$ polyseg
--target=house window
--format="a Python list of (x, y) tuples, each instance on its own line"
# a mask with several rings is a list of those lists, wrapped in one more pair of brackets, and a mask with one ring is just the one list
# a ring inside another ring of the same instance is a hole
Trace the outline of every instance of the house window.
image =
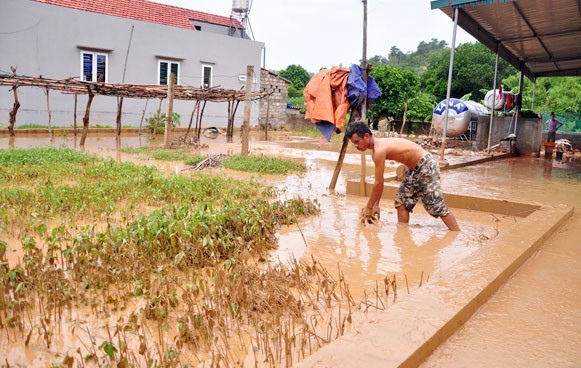
[(209, 65), (203, 65), (202, 68), (202, 87), (204, 88), (208, 88), (212, 87), (213, 71), (213, 66)]
[(85, 81), (96, 82), (108, 82), (108, 53), (102, 53), (86, 51), (81, 51), (81, 80)]
[(158, 70), (158, 80), (160, 85), (169, 85), (170, 75), (175, 73), (176, 79), (176, 84), (179, 84), (179, 80), (180, 74), (179, 75), (180, 64), (179, 62), (171, 61), (160, 60)]

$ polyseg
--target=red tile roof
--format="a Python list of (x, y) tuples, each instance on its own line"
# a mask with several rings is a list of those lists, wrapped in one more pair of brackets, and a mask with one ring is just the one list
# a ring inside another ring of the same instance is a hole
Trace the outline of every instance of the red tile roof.
[(194, 29), (190, 21), (192, 20), (226, 26), (230, 26), (238, 28), (243, 28), (242, 24), (236, 19), (192, 10), (169, 5), (161, 4), (144, 0), (32, 0), (37, 2), (85, 11), (155, 23), (181, 28)]

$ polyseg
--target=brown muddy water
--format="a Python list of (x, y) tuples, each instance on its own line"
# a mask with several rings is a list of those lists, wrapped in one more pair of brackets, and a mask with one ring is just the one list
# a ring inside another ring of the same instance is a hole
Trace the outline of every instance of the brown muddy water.
[[(274, 132), (270, 141), (264, 141), (260, 134), (253, 135), (250, 148), (252, 154), (274, 155), (305, 161), (309, 171), (300, 175), (280, 176), (272, 175), (258, 177), (266, 183), (286, 190), (286, 195), (316, 198), (321, 205), (321, 216), (303, 220), (298, 226), (280, 229), (279, 248), (272, 255), (273, 260), (305, 259), (313, 256), (331, 272), (337, 273), (340, 268), (356, 299), (372, 293), (378, 282), (387, 276), (397, 276), (399, 299), (429, 281), (430, 274), (452, 268), (501, 233), (510, 231), (515, 218), (469, 210), (453, 209), (463, 231), (459, 233), (449, 232), (440, 220), (431, 218), (420, 206), (411, 216), (410, 226), (397, 225), (392, 201), (382, 200), (382, 219), (376, 227), (358, 224), (359, 208), (366, 204), (366, 198), (346, 195), (346, 181), (360, 178), (361, 155), (350, 146), (334, 191), (328, 189), (340, 149), (340, 142), (320, 144), (318, 139), (285, 132)], [(539, 252), (520, 269), (502, 289), (424, 363), (425, 367), (548, 367), (578, 367), (581, 361), (581, 331), (578, 327), (581, 320), (581, 216), (576, 212), (570, 220), (546, 242)], [(581, 206), (581, 168), (574, 163), (530, 158), (515, 158), (442, 172), (443, 191), (447, 192), (540, 204), (565, 204), (576, 207)], [(109, 135), (90, 135), (83, 150), (121, 161), (138, 161), (179, 175), (195, 175), (181, 164), (139, 160), (135, 156), (118, 152), (118, 147), (137, 147), (160, 144), (161, 140), (151, 141), (148, 136), (124, 136), (118, 141)], [(14, 139), (0, 136), (0, 148), (51, 146), (79, 149), (79, 137), (29, 137), (19, 136)], [(0, 344), (0, 356), (10, 356), (11, 362), (46, 364), (37, 359), (41, 352)], [(214, 140), (202, 138), (210, 146), (195, 153), (241, 153), (241, 142), (227, 143), (222, 136)], [(478, 157), (479, 153), (467, 152), (457, 156), (452, 152), (446, 155), (450, 163)], [(373, 165), (368, 155), (365, 163), (367, 180), (372, 181)], [(239, 177), (256, 176), (220, 169), (209, 170)], [(386, 172), (395, 171), (397, 163), (387, 163)]]

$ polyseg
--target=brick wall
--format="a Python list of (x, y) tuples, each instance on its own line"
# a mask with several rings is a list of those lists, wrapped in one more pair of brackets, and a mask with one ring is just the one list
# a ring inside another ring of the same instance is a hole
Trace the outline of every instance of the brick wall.
[(269, 97), (266, 97), (260, 100), (259, 126), (264, 127), (267, 117), (267, 112), (268, 110), (269, 129), (280, 129), (287, 121), (286, 109), (288, 93), (288, 86), (290, 82), (274, 73), (264, 69), (261, 69), (261, 91), (263, 91), (271, 93)]

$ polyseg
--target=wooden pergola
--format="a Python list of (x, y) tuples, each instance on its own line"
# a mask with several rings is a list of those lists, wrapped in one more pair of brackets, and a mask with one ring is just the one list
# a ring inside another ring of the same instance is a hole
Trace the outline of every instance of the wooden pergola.
[[(266, 96), (268, 92), (250, 91), (249, 96), (245, 90), (226, 89), (221, 87), (201, 88), (178, 85), (160, 85), (92, 82), (83, 81), (73, 78), (69, 78), (60, 80), (47, 78), (16, 75), (13, 68), (13, 74), (0, 74), (0, 86), (7, 86), (12, 87), (15, 101), (10, 115), (9, 128), (10, 135), (14, 137), (14, 127), (17, 111), (20, 106), (17, 91), (18, 87), (34, 87), (43, 88), (47, 94), (47, 109), (49, 109), (48, 98), (48, 91), (55, 90), (62, 93), (78, 95), (88, 95), (87, 103), (83, 120), (83, 132), (80, 144), (84, 145), (89, 125), (91, 103), (95, 95), (113, 96), (118, 97), (117, 126), (117, 132), (119, 136), (121, 127), (120, 120), (123, 98), (139, 98), (143, 99), (156, 98), (162, 99), (167, 98), (170, 102), (174, 99), (181, 100), (191, 100), (196, 101), (194, 111), (198, 110), (201, 102), (205, 108), (205, 102), (228, 102), (228, 120), (227, 135), (231, 138), (233, 134), (233, 126), (235, 114), (240, 101), (261, 99)], [(197, 117), (198, 139), (204, 107)], [(191, 126), (194, 114), (193, 112), (190, 121)], [(167, 115), (171, 117), (171, 112)]]

